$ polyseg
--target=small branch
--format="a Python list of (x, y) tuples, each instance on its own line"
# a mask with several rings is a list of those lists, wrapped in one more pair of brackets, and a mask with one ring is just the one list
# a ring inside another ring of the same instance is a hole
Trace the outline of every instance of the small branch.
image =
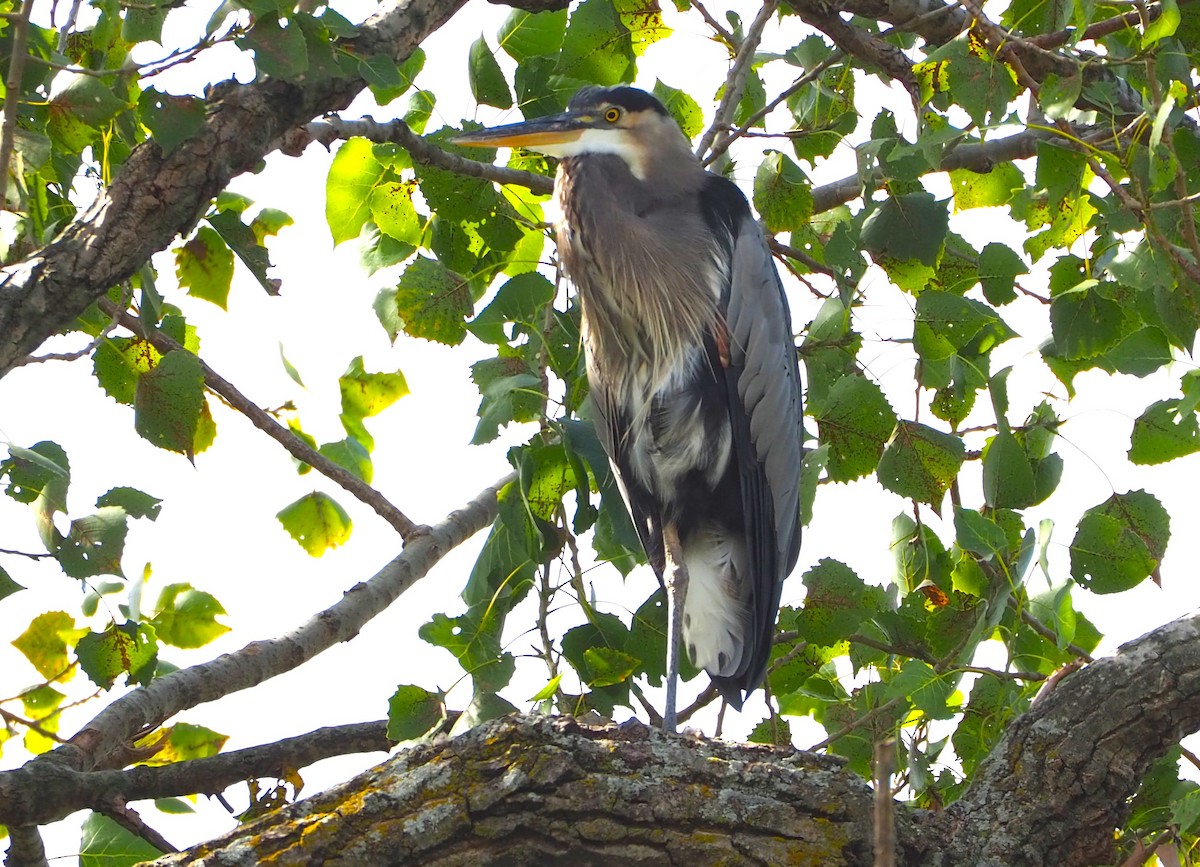
[(746, 77), (750, 72), (751, 64), (765, 28), (778, 7), (779, 0), (766, 0), (738, 48), (737, 54), (726, 78), (724, 92), (712, 123), (702, 136), (694, 151), (698, 159), (702, 159), (719, 135), (728, 129), (745, 89)]
[(57, 52), (65, 55), (68, 45), (69, 38), (77, 20), (82, 0), (72, 0), (71, 8), (66, 20), (60, 30), (57, 45)]
[[(344, 468), (313, 449), (292, 432), (243, 395), (238, 389), (211, 369), (206, 363), (199, 359), (206, 385), (250, 420), (253, 425), (276, 441), (296, 459), (311, 466), (368, 506), (392, 526), (406, 543), (424, 531), (392, 504), (378, 491)], [(174, 340), (156, 329), (144, 329), (143, 323), (107, 299), (100, 299), (99, 307), (115, 317), (121, 325), (137, 334), (147, 331), (144, 337), (162, 353), (188, 351)]]
[(297, 156), (310, 141), (316, 141), (328, 147), (335, 141), (353, 137), (361, 137), (377, 143), (394, 143), (406, 148), (415, 162), (444, 169), (465, 176), (487, 179), (499, 184), (513, 184), (523, 186), (538, 194), (549, 195), (553, 188), (553, 179), (535, 173), (498, 166), (451, 154), (419, 136), (402, 119), (380, 124), (368, 116), (353, 122), (334, 117), (328, 117), (324, 120), (312, 122), (285, 137), (283, 148), (285, 153)]
[(697, 10), (706, 23), (710, 27), (732, 52), (736, 52), (738, 47), (738, 43), (733, 34), (723, 27), (699, 0), (691, 0), (691, 7)]
[(892, 737), (875, 742), (874, 749), (874, 810), (873, 817), (874, 867), (895, 867), (896, 834), (895, 823), (895, 806), (891, 781), (891, 777), (895, 770), (896, 750), (896, 741)]
[(126, 803), (127, 799), (115, 795), (106, 798), (101, 806), (96, 807), (98, 811), (129, 832), (145, 841), (160, 851), (166, 853), (174, 853), (181, 851), (172, 844), (160, 833), (146, 822), (137, 811)]
[(4, 554), (23, 557), (35, 560), (45, 559), (54, 557), (55, 555), (48, 553), (39, 554), (26, 552), (10, 549), (6, 549), (0, 548), (0, 554)]
[(5, 84), (5, 94), (2, 125), (0, 123), (0, 207), (5, 207), (7, 202), (8, 181), (15, 141), (16, 124), (24, 65), (28, 58), (27, 45), (28, 32), (33, 4), (32, 0), (25, 0), (17, 17), (12, 20), (12, 43), (10, 64)]
[(28, 824), (8, 827), (9, 845), (5, 863), (11, 867), (48, 867), (44, 846), (39, 829), (36, 825)]
[(118, 312), (112, 315), (109, 322), (95, 338), (84, 348), (70, 352), (58, 353), (49, 353), (39, 356), (28, 356), (15, 362), (13, 366), (17, 367), (29, 364), (53, 361), (73, 361), (90, 354), (105, 340), (114, 328), (118, 325), (120, 318), (119, 314), (126, 304), (131, 290), (126, 286), (119, 304), (115, 306)]
[(827, 69), (845, 56), (843, 51), (837, 50), (826, 59), (801, 76), (769, 103), (746, 119), (741, 126), (733, 130), (716, 142), (702, 162), (706, 167), (723, 153), (727, 151), (731, 144), (739, 138), (748, 135), (751, 128), (769, 114), (790, 96), (815, 80)]
[(417, 538), (370, 579), (349, 588), (338, 601), (283, 637), (252, 642), (239, 650), (153, 680), (146, 686), (123, 696), (106, 707), (65, 745), (34, 759), (17, 770), (0, 772), (0, 822), (11, 826), (54, 821), (90, 804), (71, 798), (72, 774), (120, 766), (126, 762), (130, 740), (139, 732), (149, 730), (183, 710), (244, 690), (294, 669), (338, 643), (353, 639), (371, 619), (383, 611), (449, 552), (492, 521), (496, 515), (498, 490), (514, 478), (512, 474), (480, 492), (472, 501)]

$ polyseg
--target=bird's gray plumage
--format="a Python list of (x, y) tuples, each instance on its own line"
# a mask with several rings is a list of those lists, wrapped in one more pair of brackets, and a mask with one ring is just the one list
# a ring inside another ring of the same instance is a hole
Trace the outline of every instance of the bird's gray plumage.
[[(647, 556), (671, 596), (673, 569), (685, 588), (681, 618), (683, 637), (692, 661), (708, 670), (725, 697), (738, 708), (765, 675), (783, 582), (795, 564), (799, 547), (799, 482), (802, 447), (800, 383), (788, 306), (763, 235), (742, 194), (732, 182), (703, 170), (678, 127), (656, 99), (640, 90), (621, 88), (585, 88), (574, 97), (565, 116), (466, 136), (467, 143), (486, 144), (512, 133), (558, 131), (559, 143), (529, 145), (561, 158), (554, 191), (564, 216), (558, 227), (558, 249), (582, 301), (588, 373), (596, 431), (612, 462)], [(668, 682), (668, 724), (674, 724), (673, 683)]]

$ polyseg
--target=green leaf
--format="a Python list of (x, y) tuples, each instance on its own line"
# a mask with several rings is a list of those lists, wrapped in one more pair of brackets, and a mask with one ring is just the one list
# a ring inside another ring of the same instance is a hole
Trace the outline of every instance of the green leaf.
[[(151, 86), (143, 91), (139, 100), (138, 111), (139, 120), (150, 130), (152, 138), (159, 146), (164, 155), (171, 153), (179, 144), (190, 138), (203, 128), (206, 114), (204, 100), (190, 96), (177, 96), (160, 92)], [(126, 15), (135, 11), (130, 7)]]
[(610, 647), (596, 647), (584, 649), (584, 658), (591, 673), (588, 685), (592, 687), (600, 687), (611, 686), (626, 681), (639, 666), (641, 661), (635, 657)]
[(820, 443), (830, 446), (826, 466), (829, 480), (840, 482), (853, 480), (869, 473), (875, 469), (885, 444), (891, 436), (896, 424), (896, 416), (879, 386), (861, 375), (844, 376), (836, 382), (818, 409), (811, 410), (818, 423)]
[(148, 518), (152, 521), (156, 520), (160, 513), (162, 500), (131, 487), (117, 487), (110, 490), (99, 498), (96, 503), (97, 507), (104, 507), (113, 506), (122, 508), (130, 516), (136, 518)]
[(445, 720), (444, 694), (431, 692), (415, 685), (400, 685), (390, 698), (388, 704), (388, 714), (387, 737), (391, 742), (401, 742), (419, 739)]
[[(254, 226), (245, 225), (235, 211), (225, 210), (209, 215), (206, 219), (215, 229), (228, 246), (251, 272), (262, 287), (272, 296), (280, 293), (280, 280), (268, 277), (268, 270), (272, 267), (266, 247), (262, 245), (260, 233), (268, 228), (266, 224), (260, 224), (257, 231)], [(281, 212), (277, 212), (290, 223), (291, 218)], [(229, 289), (226, 285), (226, 296)], [(223, 301), (219, 305), (225, 307)]]
[(557, 55), (561, 48), (567, 24), (567, 9), (531, 13), (514, 8), (497, 34), (499, 46), (520, 65), (531, 57)]
[(667, 85), (657, 78), (652, 92), (663, 104), (689, 140), (693, 139), (702, 132), (704, 124), (703, 111), (698, 103), (687, 93)]
[(370, 204), (374, 187), (382, 181), (385, 168), (374, 155), (371, 142), (361, 138), (351, 138), (342, 144), (332, 161), (326, 183), (326, 217), (335, 245), (358, 236), (371, 214)]
[(130, 867), (138, 863), (155, 859), (165, 854), (141, 838), (101, 813), (92, 812), (83, 823), (79, 861), (80, 867)]
[(196, 451), (200, 451), (197, 436), (201, 431), (201, 413), (205, 406), (204, 389), (204, 376), (199, 359), (188, 351), (173, 351), (164, 356), (158, 365), (138, 379), (134, 404), (135, 412), (135, 429), (141, 436), (160, 448), (185, 454), (190, 460)]
[(482, 398), (478, 413), (479, 419), (471, 444), (482, 444), (494, 440), (499, 434), (499, 428), (510, 423), (534, 421), (539, 417), (543, 398), (540, 380), (522, 357), (501, 357), (477, 362), (471, 368), (472, 380), (479, 389)]
[(68, 644), (67, 638), (76, 630), (73, 618), (64, 611), (48, 611), (35, 617), (25, 631), (11, 642), (25, 657), (45, 680), (56, 680), (69, 671)]
[(1077, 583), (1097, 593), (1113, 593), (1129, 589), (1148, 577), (1155, 576), (1170, 536), (1170, 518), (1158, 499), (1139, 489), (1122, 495), (1115, 494), (1104, 503), (1085, 512), (1070, 548), (1072, 576)]
[(364, 370), (362, 356), (358, 356), (351, 361), (346, 373), (339, 378), (342, 415), (356, 421), (378, 414), (409, 393), (405, 378), (400, 371), (371, 373)]
[(990, 57), (972, 35), (969, 46), (960, 40), (952, 44), (948, 80), (951, 95), (959, 106), (967, 112), (976, 125), (982, 127), (1001, 118), (1018, 92), (1017, 83), (1007, 65)]
[(352, 529), (351, 518), (338, 503), (326, 494), (319, 492), (313, 492), (292, 503), (277, 514), (278, 519), (288, 533), (312, 557), (322, 556), (327, 550), (339, 546), (348, 540)]
[(227, 300), (234, 270), (234, 255), (221, 235), (212, 228), (202, 225), (187, 243), (175, 249), (176, 276), (181, 287), (185, 287), (190, 295), (212, 302), (223, 309), (227, 309)]
[(56, 76), (48, 105), (52, 120), (58, 113), (67, 112), (90, 127), (100, 127), (130, 105), (116, 94), (109, 80), (96, 76), (64, 72)]
[(1003, 243), (993, 242), (986, 245), (980, 253), (978, 267), (983, 292), (987, 300), (994, 305), (1006, 304), (1016, 299), (1015, 277), (1029, 272), (1021, 257), (1011, 248)]
[(1012, 433), (1003, 430), (992, 438), (985, 447), (983, 453), (983, 482), (985, 503), (994, 508), (1024, 508), (1034, 503), (1036, 491), (1034, 470), (1025, 451)]
[(467, 282), (435, 260), (418, 256), (405, 270), (397, 286), (396, 295), (396, 307), (405, 331), (410, 335), (452, 346), (459, 345), (467, 332), (463, 321), (472, 313), (473, 307)]
[(1021, 172), (1014, 164), (1005, 162), (994, 166), (990, 172), (982, 173), (966, 169), (953, 169), (949, 173), (956, 211), (962, 211), (982, 207), (999, 207), (1007, 205), (1012, 201), (1016, 192), (1024, 188), (1025, 180)]
[(511, 108), (513, 104), (512, 95), (503, 73), (482, 33), (471, 46), (468, 53), (468, 70), (470, 87), (476, 102), (504, 109)]
[(897, 424), (894, 432), (878, 464), (877, 476), (883, 487), (902, 496), (924, 502), (938, 509), (945, 493), (957, 476), (965, 457), (965, 447), (958, 437), (941, 432), (919, 423), (901, 420)]
[(256, 68), (260, 73), (279, 79), (288, 80), (297, 78), (308, 69), (309, 59), (307, 42), (302, 31), (295, 21), (270, 17), (258, 17), (249, 33), (234, 42), (242, 50), (254, 51)]
[(122, 507), (109, 506), (98, 509), (95, 514), (71, 521), (67, 536), (59, 539), (54, 552), (64, 572), (72, 578), (85, 578), (103, 574), (122, 575), (120, 563), (128, 529), (128, 516)]
[(931, 719), (949, 719), (955, 716), (957, 709), (948, 707), (947, 703), (954, 691), (954, 682), (952, 678), (938, 672), (928, 664), (918, 659), (907, 659), (903, 663), (900, 670), (887, 684), (887, 697), (907, 698), (918, 709)]
[(76, 645), (75, 652), (81, 668), (93, 683), (107, 691), (112, 687), (117, 676), (125, 673), (127, 685), (139, 684), (145, 686), (152, 678), (157, 662), (158, 645), (154, 628), (148, 624), (127, 623), (110, 625), (103, 633), (91, 632), (81, 638)]
[(916, 260), (927, 266), (935, 266), (947, 235), (949, 215), (944, 203), (935, 200), (930, 193), (920, 192), (888, 198), (866, 218), (862, 226), (861, 239), (863, 248), (878, 258), (887, 258), (901, 261)]
[[(467, 330), (483, 341), (495, 344), (502, 344), (516, 339), (519, 333), (540, 334), (545, 316), (544, 308), (555, 296), (555, 287), (549, 280), (537, 272), (526, 272), (515, 276), (504, 284), (496, 294), (493, 300), (466, 325)], [(511, 335), (506, 333), (504, 326), (507, 322), (517, 326)]]
[(369, 200), (371, 218), (382, 233), (410, 247), (409, 254), (420, 242), (423, 229), (421, 221), (413, 205), (411, 196), (415, 183), (405, 182), (386, 181), (378, 184), (371, 190)]
[(955, 541), (961, 548), (979, 555), (986, 561), (1008, 550), (1009, 544), (1003, 529), (990, 518), (977, 511), (955, 506), (954, 511)]
[(1074, 110), (1082, 90), (1083, 76), (1079, 72), (1062, 78), (1053, 72), (1046, 75), (1038, 95), (1038, 101), (1047, 118), (1054, 120), (1065, 120)]
[(802, 638), (813, 645), (831, 646), (848, 639), (865, 619), (881, 607), (884, 593), (881, 588), (867, 586), (854, 571), (844, 564), (832, 559), (822, 559), (817, 565), (805, 573), (803, 579), (807, 591), (803, 608), (797, 618), (797, 628)]
[(135, 742), (136, 747), (155, 745), (159, 747), (154, 755), (138, 764), (154, 767), (218, 755), (230, 737), (203, 726), (182, 722), (178, 722), (164, 729), (160, 729)]
[(527, 700), (531, 702), (543, 702), (551, 700), (556, 694), (564, 674), (560, 673), (550, 679), (544, 687)]
[(1054, 295), (1051, 303), (1050, 316), (1055, 348), (1068, 360), (1094, 356), (1114, 346), (1131, 332), (1136, 320), (1129, 316), (1119, 303), (1106, 297), (1099, 291), (1101, 287), (1095, 280), (1085, 280), (1072, 288)]
[(1166, 400), (1153, 403), (1135, 420), (1132, 432), (1129, 458), (1132, 463), (1144, 465), (1162, 463), (1200, 451), (1200, 434), (1195, 411), (1182, 413), (1179, 400)]
[(0, 601), (9, 596), (25, 588), (12, 579), (6, 570), (0, 567)]
[(619, 16), (612, 0), (584, 0), (571, 13), (564, 36), (556, 70), (560, 75), (605, 86), (631, 81), (635, 71), (635, 58), (629, 31)]
[(372, 483), (373, 475), (373, 464), (369, 452), (358, 439), (349, 436), (339, 441), (322, 444), (317, 451), (368, 484)]
[(418, 630), (420, 637), (429, 643), (447, 650), (456, 658), (463, 669), (471, 675), (477, 692), (495, 692), (507, 685), (515, 669), (515, 661), (510, 653), (502, 651), (500, 642), (506, 610), (485, 602), (470, 608), (466, 614), (454, 618), (438, 613)]
[(755, 206), (764, 221), (769, 232), (774, 233), (797, 230), (806, 226), (812, 214), (813, 201), (810, 183), (801, 168), (780, 152), (771, 151), (760, 164), (755, 176), (753, 196)]
[(1141, 48), (1144, 49), (1164, 38), (1174, 35), (1181, 21), (1181, 16), (1177, 0), (1163, 0), (1161, 7), (1161, 14), (1146, 27), (1141, 37)]
[(70, 479), (70, 467), (65, 451), (56, 443), (43, 440), (28, 449), (8, 444), (9, 457), (0, 463), (0, 477), (7, 476), (6, 495), (19, 502), (29, 504), (43, 497), (48, 498), (56, 511), (66, 511), (66, 494)]
[(176, 583), (165, 586), (160, 593), (156, 606), (157, 612), (151, 621), (160, 640), (172, 646), (187, 649), (202, 647), (229, 631), (230, 627), (217, 622), (216, 618), (227, 613), (217, 599), (207, 592), (195, 590), (189, 583)]

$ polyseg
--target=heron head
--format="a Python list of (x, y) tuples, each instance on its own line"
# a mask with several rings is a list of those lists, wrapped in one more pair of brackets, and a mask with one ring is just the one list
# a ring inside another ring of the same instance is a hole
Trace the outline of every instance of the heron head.
[(456, 144), (480, 147), (521, 147), (558, 158), (597, 154), (613, 154), (623, 159), (635, 176), (642, 180), (646, 179), (653, 164), (661, 160), (691, 159), (689, 143), (676, 123), (659, 100), (645, 91), (628, 86), (608, 87), (589, 86), (581, 89), (571, 99), (564, 113), (534, 120), (466, 133), (452, 139)]

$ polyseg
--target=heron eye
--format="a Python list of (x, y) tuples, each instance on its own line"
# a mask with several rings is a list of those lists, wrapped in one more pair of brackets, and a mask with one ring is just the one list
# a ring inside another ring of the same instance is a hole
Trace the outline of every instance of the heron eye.
[(604, 112), (604, 119), (610, 123), (615, 123), (620, 118), (621, 114), (620, 110), (615, 107), (610, 107)]

